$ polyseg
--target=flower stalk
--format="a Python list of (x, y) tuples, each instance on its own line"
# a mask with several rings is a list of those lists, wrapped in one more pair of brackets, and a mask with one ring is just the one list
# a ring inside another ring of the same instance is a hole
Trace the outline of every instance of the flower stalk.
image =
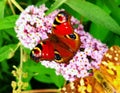
[[(23, 82), (22, 79), (22, 78), (26, 78), (27, 77), (23, 77), (25, 73), (22, 71), (23, 65), (23, 49), (21, 44), (20, 47), (20, 64), (18, 68), (15, 66), (13, 66), (14, 69), (16, 69), (12, 71), (13, 76), (17, 77), (16, 78), (16, 81), (12, 81), (11, 85), (13, 89), (13, 93), (21, 93), (21, 91), (25, 89), (28, 85), (28, 83), (27, 82)], [(20, 44), (19, 42), (18, 46)]]
[(15, 0), (11, 0), (12, 3), (22, 12), (24, 10)]
[(33, 90), (27, 91), (23, 91), (20, 93), (60, 93), (60, 90), (58, 89), (41, 89), (37, 90)]
[(13, 14), (15, 15), (16, 14), (14, 8), (13, 8), (11, 0), (8, 0), (8, 3), (10, 7)]

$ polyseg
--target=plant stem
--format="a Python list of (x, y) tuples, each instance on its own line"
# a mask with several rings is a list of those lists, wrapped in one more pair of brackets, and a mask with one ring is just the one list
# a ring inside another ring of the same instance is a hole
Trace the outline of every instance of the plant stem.
[(23, 53), (22, 44), (20, 47), (20, 64), (19, 69), (20, 71), (18, 81), (19, 82), (21, 83), (18, 85), (18, 87), (21, 93), (22, 89), (22, 70), (23, 62), (22, 61), (23, 57)]
[(12, 5), (11, 0), (8, 0), (8, 3), (14, 15), (16, 14)]
[(58, 89), (41, 89), (37, 90), (33, 90), (27, 91), (23, 91), (20, 93), (60, 93), (60, 90)]
[(21, 43), (19, 41), (15, 49), (14, 48), (14, 52), (20, 47)]
[(22, 12), (24, 10), (15, 0), (11, 0), (12, 3)]
[[(22, 45), (20, 45), (20, 67), (19, 67), (22, 71), (23, 61), (23, 52)], [(22, 75), (20, 75), (20, 79), (22, 80)], [(22, 74), (22, 73), (21, 72), (21, 74)]]

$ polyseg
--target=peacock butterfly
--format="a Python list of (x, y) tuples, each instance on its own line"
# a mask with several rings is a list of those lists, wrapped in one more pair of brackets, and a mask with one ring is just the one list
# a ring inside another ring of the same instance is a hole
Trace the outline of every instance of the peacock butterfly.
[(71, 16), (69, 14), (64, 11), (60, 11), (55, 18), (54, 22), (53, 23), (52, 29), (52, 33), (47, 33), (48, 37), (48, 38), (39, 42), (38, 45), (35, 46), (35, 48), (33, 48), (30, 54), (31, 59), (32, 59), (37, 62), (38, 62), (42, 60), (48, 60), (50, 61), (54, 60), (55, 62), (62, 63), (68, 63), (71, 58), (73, 58), (73, 57), (79, 48), (81, 43), (80, 40), (80, 38), (78, 34), (74, 32), (74, 29), (72, 28), (71, 21), (70, 22)]

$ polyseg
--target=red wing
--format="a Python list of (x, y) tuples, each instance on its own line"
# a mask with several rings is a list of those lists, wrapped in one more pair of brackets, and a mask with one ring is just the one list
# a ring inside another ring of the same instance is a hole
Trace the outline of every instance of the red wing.
[(63, 35), (61, 36), (73, 33), (73, 29), (70, 22), (70, 18), (71, 16), (69, 14), (64, 11), (60, 11), (55, 18), (53, 25), (52, 33), (56, 35)]
[(54, 24), (53, 22), (52, 34), (47, 33), (49, 38), (45, 40), (44, 40), (37, 45), (32, 51), (30, 55), (32, 59), (36, 61), (45, 60), (55, 60), (55, 61), (60, 63), (62, 62), (66, 62), (68, 63), (70, 59), (72, 59), (75, 54), (79, 48), (80, 44), (80, 39), (78, 34), (74, 32), (70, 22), (70, 18), (71, 16), (64, 11), (60, 11), (62, 12), (59, 12), (55, 19)]
[(49, 41), (49, 37), (48, 39), (42, 41), (34, 48), (33, 49), (31, 52), (30, 56), (33, 60), (37, 62), (43, 60), (54, 60), (54, 55), (55, 57), (54, 53), (54, 49), (53, 44), (52, 46), (50, 39)]
[(63, 62), (67, 62), (68, 63), (70, 59), (72, 59), (75, 54), (79, 48), (80, 44), (80, 40), (78, 34), (75, 33), (72, 37), (74, 37), (74, 39), (69, 37), (71, 37), (72, 36), (67, 37), (69, 36), (57, 36), (53, 34), (48, 34), (49, 38), (51, 43), (54, 48), (55, 54), (55, 61), (60, 63)]
[(58, 41), (60, 40), (52, 40), (54, 39), (58, 39), (54, 37), (53, 39), (49, 38), (40, 42), (31, 52), (30, 56), (34, 61), (38, 62), (44, 60), (49, 60), (49, 61), (53, 60), (59, 63), (67, 62), (68, 63), (71, 58), (72, 58), (74, 54), (69, 50), (68, 51), (68, 47), (63, 43)]
[(80, 48), (81, 40), (80, 42), (80, 37), (77, 33), (73, 32), (75, 33), (63, 36), (57, 36), (61, 42), (65, 43), (69, 48), (68, 49), (72, 51), (74, 53), (78, 52), (76, 51)]
[(65, 44), (60, 42), (59, 44), (59, 41), (56, 45), (53, 41), (53, 45), (55, 50), (54, 51), (55, 55), (55, 59), (54, 60), (59, 63), (69, 63), (69, 60), (73, 58), (74, 54), (75, 53), (71, 52), (68, 48), (67, 50), (67, 46), (62, 44)]
[(71, 24), (70, 20), (71, 16), (67, 13), (64, 11), (60, 11), (55, 18), (53, 25), (52, 33), (58, 37), (59, 41), (64, 43), (70, 48), (67, 48), (73, 52), (75, 52), (79, 49), (80, 45), (81, 41), (80, 43), (80, 38), (78, 34), (74, 32), (74, 31)]

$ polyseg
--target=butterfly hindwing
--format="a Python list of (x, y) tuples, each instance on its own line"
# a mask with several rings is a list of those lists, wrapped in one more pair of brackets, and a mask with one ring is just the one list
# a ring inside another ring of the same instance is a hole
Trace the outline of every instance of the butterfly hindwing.
[(34, 49), (33, 48), (30, 55), (31, 59), (32, 59), (37, 62), (41, 61), (42, 60), (53, 60), (55, 55), (54, 52), (54, 48), (49, 39), (45, 39), (47, 40), (44, 40), (40, 42), (39, 43)]

